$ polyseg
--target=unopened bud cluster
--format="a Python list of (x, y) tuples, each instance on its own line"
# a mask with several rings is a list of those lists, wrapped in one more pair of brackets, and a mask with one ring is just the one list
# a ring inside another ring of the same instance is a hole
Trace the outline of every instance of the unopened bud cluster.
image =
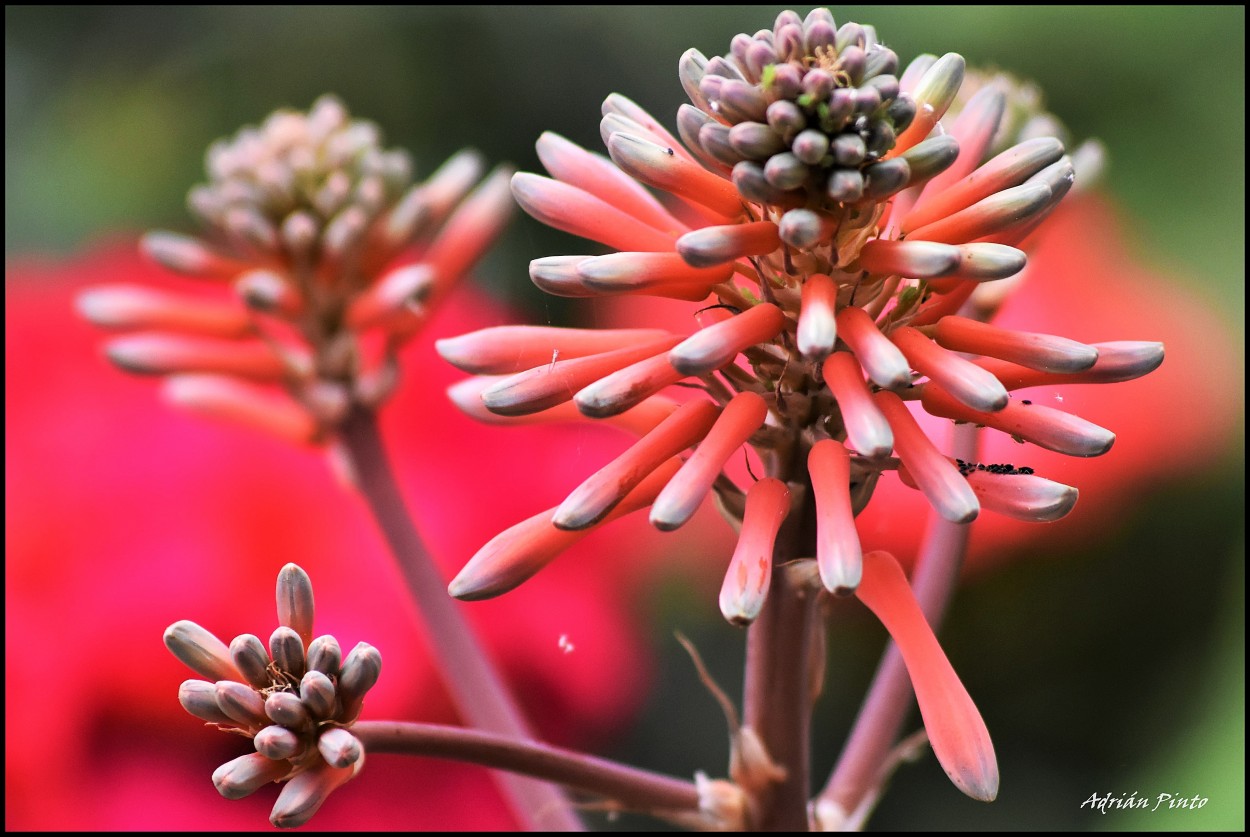
[(683, 106), (678, 118), (679, 130), (689, 146), (712, 166), (732, 168), (732, 180), (746, 200), (779, 206), (834, 210), (883, 197), (905, 187), (911, 174), (905, 159), (882, 160), (917, 115), (914, 100), (900, 90), (897, 54), (878, 43), (874, 28), (849, 21), (839, 28), (827, 9), (817, 8), (802, 21), (794, 11), (782, 12), (772, 29), (734, 37), (729, 54), (708, 60), (695, 50), (687, 52), (680, 65), (681, 80), (696, 107)]
[(511, 211), (506, 172), (497, 172), (480, 183), (484, 166), (477, 154), (462, 151), (422, 183), (413, 184), (410, 159), (404, 151), (383, 149), (377, 125), (351, 117), (337, 98), (320, 98), (307, 114), (283, 109), (211, 147), (207, 155), (208, 182), (191, 190), (187, 202), (205, 230), (200, 237), (155, 231), (142, 240), (148, 256), (173, 271), (233, 290), (234, 299), (184, 295), (129, 285), (92, 288), (79, 298), (80, 312), (98, 326), (132, 333), (109, 342), (106, 353), (115, 364), (133, 373), (169, 376), (164, 394), (176, 406), (255, 426), (295, 442), (318, 441), (344, 418), (353, 404), (377, 405), (397, 383), (397, 350), (420, 328), (433, 304), (472, 266), (502, 228)]
[(270, 817), (275, 826), (294, 827), (307, 822), (333, 790), (356, 775), (364, 764), (364, 746), (348, 729), (361, 713), (364, 697), (380, 676), (381, 659), (375, 647), (360, 642), (344, 657), (338, 641), (330, 635), (313, 637), (314, 600), (311, 582), (302, 568), (288, 563), (279, 574), (277, 586), (279, 625), (267, 644), (252, 634), (239, 635), (228, 646), (194, 622), (178, 621), (165, 632), (165, 644), (178, 659), (206, 679), (186, 680), (179, 689), (179, 701), (190, 714), (218, 728), (251, 738), (256, 751), (223, 764), (213, 773), (213, 783), (226, 799), (243, 799), (269, 782), (286, 782)]

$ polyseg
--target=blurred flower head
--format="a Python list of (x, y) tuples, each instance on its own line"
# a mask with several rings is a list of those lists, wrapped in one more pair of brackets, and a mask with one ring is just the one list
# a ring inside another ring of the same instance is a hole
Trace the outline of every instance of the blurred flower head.
[(510, 213), (506, 171), (498, 170), (481, 182), (482, 160), (473, 152), (460, 152), (423, 183), (412, 184), (411, 163), (404, 151), (383, 149), (377, 125), (351, 117), (339, 100), (326, 95), (306, 113), (282, 110), (208, 149), (206, 166), (210, 181), (191, 190), (187, 204), (204, 228), (199, 238), (159, 231), (143, 238), (150, 258), (180, 274), (233, 290), (210, 297), (124, 285), (97, 286), (78, 298), (79, 311), (97, 326), (129, 333), (108, 342), (108, 358), (127, 372), (167, 376), (164, 398), (179, 407), (249, 424), (294, 442), (321, 441), (355, 403), (374, 407), (388, 396), (397, 382), (397, 351), (427, 319), (430, 310), (474, 263), (501, 230)]
[[(190, 817), (207, 829), (254, 829), (274, 805), (264, 793), (226, 804), (208, 780), (213, 767), (255, 750), (252, 741), (195, 727), (170, 691), (189, 675), (158, 640), (163, 629), (188, 616), (221, 638), (259, 627), (254, 618), (273, 607), (274, 577), (285, 564), (295, 561), (317, 581), (317, 632), (372, 640), (385, 650), (387, 673), (368, 694), (370, 717), (452, 723), (457, 718), (426, 653), (399, 574), (359, 502), (331, 479), (318, 452), (274, 443), (261, 434), (168, 410), (153, 397), (149, 381), (107, 373), (95, 351), (98, 335), (74, 315), (72, 301), (87, 287), (125, 282), (156, 289), (171, 278), (127, 241), (64, 260), (11, 260), (6, 283), (6, 825), (18, 829), (158, 829)], [(626, 555), (624, 543), (607, 541), (571, 552), (567, 569), (469, 616), (544, 739), (563, 744), (601, 741), (628, 720), (648, 688), (650, 668), (623, 589), (635, 582), (639, 571), (627, 559), (603, 564), (582, 558)], [(542, 499), (553, 499), (577, 480), (577, 470), (556, 460), (567, 439), (556, 427), (529, 427), (492, 437), (446, 402), (419, 388), (400, 388), (380, 418), (394, 453), (398, 477), (443, 572), (525, 511), (527, 501), (502, 481), (484, 488), (481, 473), (525, 467), (521, 452), (548, 456), (554, 464), (529, 486)], [(380, 755), (316, 815), (320, 828), (507, 829), (515, 825), (486, 772), (472, 766)], [(433, 352), (435, 338), (510, 320), (509, 311), (465, 288), (453, 292), (403, 350), (403, 363), (421, 368), (429, 387), (446, 387), (456, 373)], [(76, 647), (84, 681), (109, 684), (84, 703), (77, 691), (47, 688), (47, 647)], [(587, 455), (606, 456), (615, 448), (615, 430), (587, 427), (580, 440)], [(474, 515), (453, 514), (451, 502), (476, 495), (482, 504)], [(99, 782), (100, 764), (108, 765), (109, 782)], [(622, 681), (614, 675), (623, 667), (635, 675)], [(118, 665), (118, 647), (126, 647), (126, 665)]]

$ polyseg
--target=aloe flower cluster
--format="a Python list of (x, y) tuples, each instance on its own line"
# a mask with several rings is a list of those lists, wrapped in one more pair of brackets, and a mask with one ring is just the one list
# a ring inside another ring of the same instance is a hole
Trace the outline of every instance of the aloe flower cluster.
[(277, 583), (278, 626), (267, 643), (250, 634), (238, 635), (228, 646), (194, 622), (179, 621), (165, 632), (165, 645), (180, 660), (206, 680), (186, 680), (179, 689), (179, 700), (187, 712), (213, 726), (251, 739), (256, 751), (223, 764), (213, 774), (213, 783), (224, 798), (239, 800), (271, 782), (286, 782), (270, 816), (274, 826), (295, 827), (308, 821), (332, 791), (356, 775), (364, 764), (364, 748), (349, 729), (361, 713), (364, 697), (380, 676), (381, 657), (375, 648), (361, 641), (344, 657), (338, 641), (330, 635), (313, 637), (314, 599), (310, 579), (300, 567), (290, 563), (281, 570)]
[(397, 378), (397, 353), (448, 290), (471, 267), (502, 228), (511, 211), (506, 172), (497, 171), (482, 181), (483, 162), (474, 152), (460, 152), (422, 183), (412, 183), (412, 163), (404, 151), (383, 149), (376, 124), (351, 117), (336, 98), (320, 98), (307, 113), (283, 110), (211, 147), (207, 155), (208, 182), (191, 190), (187, 203), (204, 228), (198, 238), (165, 231), (147, 234), (142, 245), (151, 258), (175, 272), (231, 291), (210, 296), (126, 285), (96, 287), (79, 297), (80, 313), (100, 327), (127, 332), (107, 344), (107, 357), (127, 372), (166, 376), (165, 399), (182, 408), (251, 425), (295, 442), (321, 442), (355, 404), (374, 406), (389, 394)]
[[(993, 799), (999, 778), (985, 725), (937, 644), (894, 557), (862, 550), (854, 521), (887, 471), (922, 492), (937, 514), (955, 524), (969, 523), (982, 509), (1040, 523), (1064, 516), (1076, 502), (1077, 490), (1012, 464), (956, 462), (923, 430), (913, 406), (942, 419), (992, 428), (1019, 441), (1075, 457), (1097, 457), (1112, 447), (1113, 433), (1077, 416), (1013, 394), (1033, 386), (1126, 382), (1161, 364), (1163, 346), (1148, 342), (1079, 343), (1062, 337), (999, 329), (966, 305), (978, 287), (1019, 275), (1028, 260), (1022, 246), (1074, 185), (1074, 165), (1061, 140), (1042, 131), (999, 150), (1005, 133), (1019, 133), (1016, 85), (981, 82), (955, 106), (966, 68), (960, 55), (920, 56), (903, 69), (869, 26), (835, 23), (828, 10), (781, 13), (772, 29), (735, 37), (728, 55), (708, 59), (693, 49), (681, 58), (678, 75), (692, 102), (677, 113), (679, 140), (634, 103), (615, 93), (604, 102), (601, 130), (610, 160), (550, 133), (538, 140), (538, 154), (551, 177), (518, 173), (511, 186), (522, 207), (541, 222), (620, 252), (546, 257), (531, 263), (530, 276), (543, 291), (571, 298), (645, 294), (700, 303), (700, 329), (689, 335), (654, 329), (493, 328), (440, 342), (445, 359), (476, 376), (452, 389), (451, 396), (470, 415), (501, 422), (607, 418), (642, 438), (554, 507), (498, 535), (472, 558), (449, 587), (459, 599), (485, 598), (514, 588), (595, 527), (644, 507), (659, 530), (680, 528), (710, 495), (741, 531), (720, 594), (720, 611), (735, 624), (755, 621), (781, 571), (838, 596), (854, 594), (876, 613), (901, 648), (936, 755), (955, 783), (974, 798)], [(724, 471), (746, 445), (763, 470), (743, 488)], [(779, 533), (799, 543), (786, 568), (773, 565)]]

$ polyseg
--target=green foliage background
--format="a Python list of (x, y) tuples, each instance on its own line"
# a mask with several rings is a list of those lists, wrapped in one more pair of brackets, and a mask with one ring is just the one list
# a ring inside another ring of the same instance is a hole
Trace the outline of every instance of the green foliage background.
[[(202, 175), (202, 154), (209, 142), (284, 105), (305, 107), (321, 92), (337, 92), (355, 113), (379, 122), (391, 144), (412, 150), (422, 173), (466, 144), (527, 171), (538, 169), (532, 141), (547, 128), (597, 148), (598, 104), (608, 92), (623, 92), (658, 115), (671, 114), (683, 98), (675, 76), (676, 59), (688, 46), (719, 54), (735, 33), (769, 26), (781, 6), (741, 7), (57, 7), (5, 7), (6, 126), (5, 253), (70, 251), (102, 236), (154, 226), (185, 228), (184, 194)], [(1160, 487), (1135, 518), (1077, 554), (1028, 560), (964, 592), (944, 640), (990, 722), (1003, 764), (1004, 792), (998, 804), (984, 808), (954, 793), (931, 762), (904, 769), (884, 801), (874, 829), (1244, 829), (1244, 445), (1236, 445), (1223, 471)], [(1188, 278), (1187, 291), (1216, 305), (1244, 335), (1244, 7), (833, 7), (837, 19), (870, 22), (905, 61), (921, 51), (959, 51), (974, 65), (998, 67), (1040, 82), (1050, 107), (1079, 137), (1098, 136), (1110, 151), (1104, 188), (1127, 213), (1141, 261)], [(691, 626), (690, 614), (712, 610), (676, 579), (648, 607), (666, 686), (617, 755), (667, 770), (724, 772), (724, 727), (670, 638), (675, 623), (692, 634), (726, 684), (736, 682), (737, 646), (712, 619)], [(524, 278), (528, 259), (566, 250), (563, 237), (522, 218), (479, 272), (494, 292), (545, 316), (572, 317), (572, 309), (550, 308)], [(1209, 796), (1203, 811), (1090, 814), (1078, 805), (1091, 794), (1124, 793)], [(878, 650), (868, 624), (843, 626), (860, 651), (835, 653), (837, 680), (856, 685), (868, 678)], [(845, 697), (822, 707), (817, 773), (829, 763), (858, 700)], [(1160, 428), (1183, 439), (1187, 428)]]

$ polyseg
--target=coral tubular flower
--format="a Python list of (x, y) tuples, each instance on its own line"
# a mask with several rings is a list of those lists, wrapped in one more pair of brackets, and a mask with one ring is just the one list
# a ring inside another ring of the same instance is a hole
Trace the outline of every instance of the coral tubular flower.
[[(511, 590), (530, 577), (572, 545), (593, 531), (593, 527), (575, 530), (557, 528), (552, 522), (557, 509), (553, 508), (540, 513), (512, 527), (494, 538), (479, 550), (448, 586), (451, 596), (466, 600), (489, 598)], [(673, 457), (658, 467), (622, 499), (597, 525), (601, 525), (650, 505), (681, 466), (681, 460)]]
[(357, 774), (364, 764), (364, 749), (349, 728), (359, 715), (365, 695), (379, 679), (381, 660), (377, 650), (362, 641), (344, 657), (337, 642), (332, 636), (313, 637), (314, 597), (308, 574), (292, 563), (279, 572), (276, 593), (279, 626), (266, 646), (258, 637), (242, 634), (228, 646), (194, 622), (179, 621), (165, 632), (165, 645), (178, 659), (207, 680), (187, 680), (180, 687), (179, 700), (186, 711), (211, 725), (252, 739), (256, 751), (223, 764), (213, 774), (213, 783), (225, 799), (241, 799), (270, 782), (287, 782), (272, 812), (271, 821), (277, 827), (296, 827), (307, 822), (333, 790)]
[(780, 527), (790, 510), (790, 493), (785, 484), (776, 479), (766, 478), (752, 485), (747, 492), (742, 532), (724, 579), (719, 598), (721, 612), (727, 620), (734, 624), (745, 625), (753, 621), (762, 609), (770, 587), (773, 563), (773, 547)]
[[(506, 170), (482, 178), (482, 162), (474, 152), (461, 152), (423, 182), (413, 185), (407, 154), (382, 148), (375, 124), (351, 118), (339, 100), (324, 96), (306, 113), (283, 110), (211, 147), (207, 156), (208, 183), (192, 189), (187, 202), (206, 230), (200, 238), (167, 232), (150, 232), (141, 243), (148, 256), (168, 269), (234, 291), (211, 297), (169, 293), (139, 286), (115, 285), (91, 288), (78, 298), (79, 313), (99, 327), (128, 332), (106, 344), (107, 357), (127, 372), (168, 376), (165, 399), (176, 405), (248, 425), (302, 443), (321, 441), (353, 404), (377, 405), (394, 387), (397, 353), (432, 310), (496, 237), (511, 213)], [(235, 383), (240, 378), (267, 384), (265, 393)], [(267, 419), (261, 400), (282, 416), (280, 420)]]
[(899, 647), (911, 678), (928, 736), (939, 762), (956, 786), (975, 799), (991, 801), (997, 796), (999, 777), (994, 750), (985, 724), (935, 638), (912, 594), (902, 570), (892, 556), (883, 552), (872, 552), (863, 556), (863, 579), (856, 592), (857, 597), (877, 615)]
[(813, 446), (809, 454), (808, 465), (817, 511), (817, 564), (821, 580), (826, 589), (843, 595), (854, 591), (859, 585), (862, 574), (862, 550), (855, 527), (850, 488), (850, 454), (842, 444), (831, 439), (825, 439)]
[[(1070, 511), (1077, 491), (1022, 469), (995, 475), (951, 461), (917, 421), (917, 408), (939, 418), (982, 425), (1047, 449), (1082, 457), (1105, 453), (1115, 436), (1086, 420), (1011, 397), (1011, 389), (1047, 383), (1124, 381), (1148, 372), (1162, 361), (1162, 346), (1149, 343), (1084, 344), (1061, 337), (1003, 329), (987, 323), (1007, 293), (1027, 272), (1024, 243), (1073, 187), (1077, 167), (1056, 134), (1055, 121), (1011, 78), (968, 72), (960, 55), (922, 56), (905, 68), (868, 25), (836, 23), (827, 9), (782, 13), (771, 29), (736, 37), (726, 55), (709, 58), (692, 49), (679, 60), (678, 76), (691, 101), (677, 113), (677, 140), (640, 107), (615, 93), (605, 102), (600, 126), (607, 158), (549, 134), (539, 140), (539, 155), (551, 177), (527, 173), (514, 177), (512, 190), (525, 211), (548, 225), (623, 252), (601, 256), (551, 256), (531, 263), (531, 278), (543, 290), (570, 297), (656, 296), (701, 302), (699, 328), (664, 351), (639, 333), (634, 356), (621, 347), (582, 357), (518, 353), (535, 367), (481, 394), (486, 410), (509, 415), (570, 400), (587, 417), (603, 418), (640, 408), (678, 384), (694, 396), (650, 434), (653, 438), (701, 404), (712, 407), (668, 444), (642, 441), (574, 492), (555, 513), (555, 528), (572, 529), (597, 523), (661, 462), (695, 449), (654, 501), (650, 521), (663, 530), (680, 525), (709, 491), (742, 529), (721, 597), (721, 610), (731, 621), (749, 622), (761, 611), (774, 569), (758, 557), (767, 527), (752, 517), (752, 498), (783, 485), (808, 521), (798, 522), (785, 561), (815, 559), (815, 572), (795, 573), (837, 594), (861, 590), (891, 630), (917, 634), (912, 618), (889, 602), (902, 589), (861, 557), (855, 522), (884, 472), (901, 471), (945, 521), (968, 524), (984, 507), (1025, 520), (1050, 521)], [(955, 754), (958, 729), (970, 729), (963, 706), (938, 686), (917, 684), (936, 749), (956, 784), (978, 799), (993, 798), (992, 754)], [(556, 346), (551, 329), (516, 327), (498, 349), (481, 346), (453, 361), (472, 372), (518, 345)], [(747, 492), (721, 469), (740, 445), (752, 447), (764, 471)], [(950, 683), (954, 675), (934, 675), (930, 634), (907, 652), (914, 677)], [(512, 585), (453, 583), (453, 594), (476, 598)], [(542, 396), (512, 396), (510, 388), (550, 381)], [(570, 329), (567, 346), (585, 339)]]

